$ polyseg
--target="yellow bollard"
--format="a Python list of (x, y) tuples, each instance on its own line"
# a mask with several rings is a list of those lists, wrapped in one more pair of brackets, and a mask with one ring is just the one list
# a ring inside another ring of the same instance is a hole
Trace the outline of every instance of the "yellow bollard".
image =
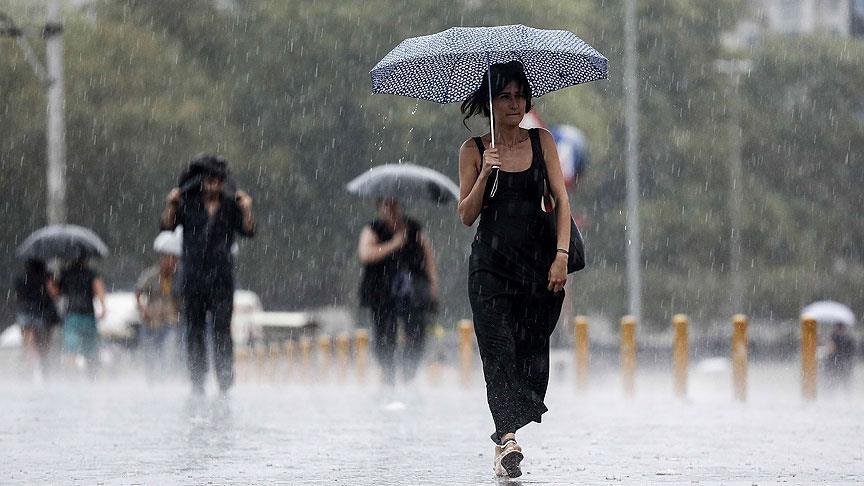
[(248, 346), (239, 346), (234, 350), (235, 360), (235, 365), (237, 381), (240, 382), (246, 382), (248, 379), (248, 370), (249, 350)]
[(318, 338), (319, 353), (318, 354), (318, 379), (321, 380), (327, 379), (331, 365), (331, 338), (327, 335), (323, 335)]
[(622, 381), (624, 392), (627, 397), (633, 397), (635, 393), (636, 348), (636, 321), (634, 317), (628, 315), (621, 319), (621, 349), (620, 353)]
[(746, 401), (747, 393), (748, 344), (747, 330), (748, 324), (747, 316), (740, 314), (736, 314), (733, 318), (732, 357), (733, 375), (733, 386), (735, 399), (739, 401)]
[(688, 332), (688, 317), (683, 314), (678, 314), (673, 317), (673, 322), (675, 333), (673, 351), (674, 383), (675, 395), (680, 398), (686, 398), (687, 394), (688, 378), (689, 345)]
[(817, 361), (816, 357), (817, 339), (817, 324), (816, 320), (809, 316), (801, 316), (801, 375), (802, 397), (807, 401), (815, 401), (817, 394)]
[(368, 364), (368, 356), (369, 334), (365, 329), (358, 329), (355, 334), (355, 366), (357, 370), (357, 375), (359, 383), (365, 383)]
[(441, 351), (443, 348), (442, 341), (446, 332), (441, 324), (436, 323), (433, 327), (433, 331), (431, 334), (434, 339), (434, 343), (432, 347), (432, 358), (429, 362), (428, 369), (428, 380), (431, 385), (436, 386), (440, 384), (441, 380)]
[(309, 338), (304, 336), (300, 338), (299, 342), (300, 354), (300, 373), (301, 377), (304, 381), (309, 379), (311, 362), (311, 350), (312, 344)]
[(589, 351), (588, 322), (586, 316), (576, 316), (574, 319), (574, 330), (575, 372), (577, 389), (581, 391), (587, 390), (589, 363)]
[(472, 335), (473, 333), (473, 324), (471, 320), (465, 319), (459, 321), (458, 325), (459, 341), (460, 373), (460, 380), (463, 386), (467, 387), (471, 381), (471, 373), (473, 349)]
[(295, 367), (294, 359), (295, 359), (294, 353), (295, 347), (295, 343), (293, 339), (287, 339), (284, 343), (283, 348), (284, 346), (285, 360), (286, 365), (285, 372), (283, 378), (286, 380), (290, 379)]
[(268, 360), (266, 374), (266, 378), (270, 381), (274, 381), (277, 375), (277, 371), (279, 366), (279, 359), (281, 346), (277, 343), (270, 343), (268, 351)]
[(267, 359), (268, 350), (266, 346), (262, 344), (257, 344), (254, 349), (255, 355), (256, 381), (260, 383), (263, 381)]
[(344, 382), (346, 377), (349, 363), (350, 345), (350, 335), (346, 332), (344, 333), (340, 333), (336, 338), (336, 355), (337, 377), (340, 382)]

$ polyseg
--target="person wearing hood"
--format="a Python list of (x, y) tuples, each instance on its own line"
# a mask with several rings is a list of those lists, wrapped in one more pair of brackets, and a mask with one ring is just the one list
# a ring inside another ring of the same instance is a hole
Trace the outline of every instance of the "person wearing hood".
[(234, 261), (231, 250), (236, 234), (251, 238), (255, 232), (251, 197), (244, 191), (234, 191), (226, 160), (215, 155), (203, 154), (195, 157), (181, 177), (178, 186), (169, 192), (161, 220), (161, 229), (171, 231), (179, 225), (183, 226), (182, 265), (183, 280), (182, 291), (186, 332), (187, 360), (194, 394), (203, 394), (206, 375), (208, 371), (207, 348), (205, 341), (207, 313), (211, 314), (213, 325), (213, 349), (215, 373), (221, 393), (226, 393), (234, 383), (233, 343), (230, 328), (233, 311), (234, 276)]

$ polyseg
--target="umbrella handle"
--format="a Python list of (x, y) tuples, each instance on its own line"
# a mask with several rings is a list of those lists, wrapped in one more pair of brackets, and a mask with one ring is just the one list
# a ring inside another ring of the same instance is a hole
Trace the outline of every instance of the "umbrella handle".
[[(490, 122), (491, 148), (495, 148), (495, 137), (494, 118), (492, 94), (492, 90), (491, 85), (492, 81), (491, 74), (491, 65), (488, 60), (488, 52), (487, 54), (487, 80), (489, 104)], [(499, 168), (494, 168), (494, 180), (492, 189), (490, 193), (490, 197), (494, 197), (497, 191), (498, 185)]]

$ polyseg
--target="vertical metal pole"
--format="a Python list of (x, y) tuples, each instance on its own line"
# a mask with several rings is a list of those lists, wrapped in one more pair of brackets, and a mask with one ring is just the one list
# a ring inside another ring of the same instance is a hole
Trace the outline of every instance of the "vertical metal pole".
[(817, 343), (817, 324), (816, 320), (808, 316), (801, 316), (801, 376), (802, 396), (805, 401), (815, 401), (817, 394), (817, 359), (816, 355)]
[(468, 387), (471, 382), (471, 372), (473, 356), (473, 340), (472, 338), (473, 322), (467, 319), (459, 320), (458, 326), (459, 340), (460, 374), (460, 380), (463, 387)]
[(748, 320), (746, 315), (738, 314), (733, 317), (732, 361), (733, 369), (733, 381), (734, 395), (735, 399), (742, 402), (746, 401), (747, 395), (748, 348), (749, 347), (747, 330), (748, 326)]
[(629, 314), (638, 322), (642, 321), (641, 306), (641, 243), (639, 217), (639, 185), (638, 156), (639, 144), (638, 113), (637, 48), (636, 0), (625, 0), (625, 48), (624, 71), (624, 100), (627, 150), (626, 155), (626, 190), (627, 216), (626, 220), (628, 300)]
[(688, 380), (688, 372), (689, 350), (688, 327), (689, 321), (687, 316), (682, 314), (678, 314), (673, 317), (673, 322), (675, 334), (674, 340), (673, 351), (674, 383), (675, 395), (679, 398), (686, 398), (687, 394)]
[(739, 74), (735, 68), (732, 75), (732, 95), (727, 103), (729, 114), (729, 138), (730, 142), (729, 165), (729, 194), (730, 240), (730, 257), (729, 274), (731, 279), (730, 298), (731, 313), (745, 313), (744, 302), (743, 253), (741, 243), (742, 214), (743, 196), (742, 139), (740, 120), (740, 105), (738, 93), (739, 79)]
[(635, 382), (636, 360), (636, 321), (634, 317), (629, 315), (622, 318), (620, 331), (621, 337), (620, 359), (622, 382), (624, 393), (627, 398), (632, 398), (635, 393)]
[(587, 389), (589, 366), (589, 350), (588, 321), (585, 316), (577, 316), (574, 320), (574, 342), (576, 378), (576, 383), (578, 391), (584, 391)]
[(48, 77), (47, 134), (48, 151), (47, 184), (47, 220), (49, 224), (64, 224), (67, 218), (66, 205), (66, 160), (64, 106), (64, 77), (62, 32), (63, 28), (59, 2), (53, 0), (47, 4), (47, 20), (44, 32), (46, 43), (46, 69)]

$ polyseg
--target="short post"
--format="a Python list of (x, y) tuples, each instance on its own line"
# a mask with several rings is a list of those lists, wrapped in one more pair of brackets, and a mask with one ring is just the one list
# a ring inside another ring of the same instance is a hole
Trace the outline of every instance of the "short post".
[(350, 347), (350, 335), (346, 332), (342, 332), (336, 338), (336, 356), (337, 374), (339, 382), (344, 382), (346, 377), (349, 363)]
[(234, 351), (235, 359), (235, 364), (237, 379), (238, 382), (245, 382), (248, 378), (248, 370), (249, 350), (248, 346), (237, 346)]
[(574, 332), (575, 372), (577, 389), (581, 391), (587, 390), (589, 363), (589, 350), (588, 321), (586, 317), (581, 315), (574, 318)]
[(679, 398), (686, 398), (687, 394), (688, 376), (689, 347), (688, 332), (688, 317), (683, 314), (678, 314), (673, 317), (673, 324), (675, 332), (673, 351), (674, 383), (675, 395)]
[(295, 364), (295, 343), (293, 339), (287, 339), (283, 344), (285, 356), (286, 370), (284, 376), (285, 379), (288, 379), (293, 372)]
[(369, 335), (367, 330), (363, 329), (358, 329), (355, 333), (354, 341), (355, 365), (357, 372), (358, 381), (365, 384), (368, 365), (368, 355)]
[(264, 379), (267, 362), (268, 348), (263, 344), (257, 344), (254, 349), (255, 353), (256, 378), (259, 383), (263, 381)]
[(801, 384), (802, 396), (805, 401), (815, 401), (817, 394), (817, 361), (816, 357), (817, 337), (817, 323), (814, 318), (805, 315), (801, 317)]
[(318, 356), (318, 378), (323, 380), (327, 378), (329, 374), (331, 357), (331, 337), (328, 335), (323, 335), (318, 337), (318, 345), (319, 349)]
[(300, 373), (303, 380), (308, 380), (310, 375), (311, 357), (311, 352), (312, 344), (310, 338), (304, 336), (299, 339), (300, 357)]
[(747, 393), (748, 344), (748, 338), (747, 334), (748, 320), (747, 316), (740, 314), (736, 314), (733, 319), (732, 358), (733, 376), (733, 386), (735, 399), (742, 402), (746, 401)]
[(268, 350), (268, 362), (266, 372), (266, 378), (270, 381), (275, 381), (279, 367), (279, 361), (281, 346), (277, 343), (270, 343)]
[(458, 322), (459, 342), (460, 372), (460, 380), (463, 386), (467, 387), (470, 383), (471, 379), (471, 369), (473, 353), (472, 333), (473, 329), (473, 324), (471, 320), (463, 319)]
[(632, 316), (627, 315), (621, 319), (621, 349), (620, 353), (622, 381), (625, 396), (629, 398), (633, 397), (635, 393), (636, 348), (636, 319)]
[(430, 384), (434, 386), (439, 385), (441, 381), (441, 351), (443, 347), (442, 343), (445, 333), (443, 326), (435, 323), (432, 334), (434, 343), (431, 349), (432, 353), (432, 357), (429, 362), (428, 371), (428, 379)]

